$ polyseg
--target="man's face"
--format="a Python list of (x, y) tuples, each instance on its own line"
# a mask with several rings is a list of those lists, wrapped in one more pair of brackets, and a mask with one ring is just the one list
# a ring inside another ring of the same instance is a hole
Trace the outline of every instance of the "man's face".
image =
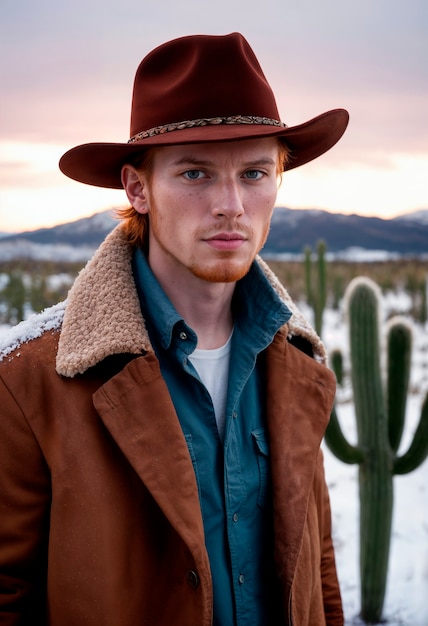
[(145, 208), (149, 216), (149, 262), (155, 275), (172, 280), (184, 281), (191, 275), (208, 282), (232, 282), (241, 278), (247, 273), (252, 262), (266, 241), (277, 192), (278, 143), (274, 137), (233, 142), (171, 146), (155, 149), (152, 173), (148, 180), (141, 178), (147, 203)]

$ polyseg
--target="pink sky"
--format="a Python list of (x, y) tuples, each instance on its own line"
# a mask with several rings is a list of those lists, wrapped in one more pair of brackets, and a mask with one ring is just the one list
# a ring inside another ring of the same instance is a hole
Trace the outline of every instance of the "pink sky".
[(75, 219), (125, 202), (124, 192), (101, 190), (70, 181), (58, 171), (57, 163), (63, 152), (76, 144), (94, 141), (127, 141), (132, 83), (138, 63), (153, 47), (171, 38), (194, 33), (222, 34), (237, 30), (243, 33), (254, 49), (275, 92), (282, 119), (289, 125), (299, 124), (330, 108), (347, 107), (352, 118), (345, 136), (335, 148), (316, 161), (284, 176), (277, 204), (294, 208), (323, 208), (328, 210), (386, 217), (428, 207), (428, 114), (428, 6), (424, 0), (363, 0), (352, 3), (342, 0), (287, 2), (283, 0), (266, 0), (261, 3), (219, 0), (205, 4), (191, 0), (175, 1), (113, 0), (23, 0), (3, 7), (0, 29), (0, 77), (3, 92), (0, 104), (0, 231), (33, 229)]

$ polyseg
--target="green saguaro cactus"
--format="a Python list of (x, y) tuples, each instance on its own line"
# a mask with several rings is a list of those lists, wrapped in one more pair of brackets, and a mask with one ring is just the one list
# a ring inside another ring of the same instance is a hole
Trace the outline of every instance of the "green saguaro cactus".
[[(410, 327), (404, 319), (396, 318), (390, 322), (387, 331), (386, 384), (382, 383), (379, 324), (380, 290), (374, 282), (367, 278), (359, 277), (351, 282), (345, 294), (349, 324), (351, 377), (357, 426), (357, 444), (353, 445), (348, 442), (341, 429), (336, 412), (333, 410), (325, 441), (330, 450), (344, 463), (359, 464), (361, 617), (368, 625), (381, 622), (387, 579), (393, 505), (393, 475), (409, 473), (420, 465), (428, 455), (428, 393), (424, 401), (419, 422), (408, 450), (402, 455), (397, 454), (403, 432), (410, 370), (412, 337)], [(341, 358), (336, 354), (332, 361), (340, 376)]]
[(317, 283), (315, 288), (312, 279), (312, 249), (308, 246), (304, 248), (305, 261), (305, 282), (307, 303), (312, 307), (314, 313), (314, 325), (318, 335), (321, 335), (323, 320), (323, 316), (327, 298), (326, 269), (325, 255), (326, 249), (326, 245), (324, 241), (320, 240), (317, 244)]

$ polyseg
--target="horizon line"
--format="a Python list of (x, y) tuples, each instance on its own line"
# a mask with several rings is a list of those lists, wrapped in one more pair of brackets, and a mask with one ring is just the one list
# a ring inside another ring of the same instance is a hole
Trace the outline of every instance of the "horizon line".
[[(373, 218), (387, 221), (421, 212), (428, 212), (428, 208), (422, 208), (412, 209), (384, 217), (376, 213), (368, 214), (355, 211), (335, 211), (326, 208), (312, 207), (289, 207), (282, 204), (277, 204), (273, 209), (286, 209), (294, 211), (318, 211), (328, 213), (334, 215), (353, 216), (357, 216), (370, 219)], [(28, 229), (9, 231), (0, 229), (0, 234), (4, 236), (10, 236), (18, 234), (35, 232), (41, 230), (48, 230), (62, 225), (74, 223), (85, 219), (89, 219), (99, 214), (111, 212), (112, 213), (120, 207), (113, 207), (96, 210), (89, 214), (74, 219), (57, 222), (49, 225), (43, 225)]]

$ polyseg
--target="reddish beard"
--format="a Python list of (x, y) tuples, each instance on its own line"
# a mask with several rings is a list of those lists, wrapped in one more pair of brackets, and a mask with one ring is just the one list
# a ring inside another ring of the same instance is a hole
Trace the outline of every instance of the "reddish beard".
[(228, 252), (226, 253), (222, 253), (222, 259), (217, 262), (213, 265), (207, 267), (207, 266), (195, 263), (190, 265), (188, 269), (197, 277), (209, 282), (216, 282), (223, 283), (235, 282), (241, 279), (247, 274), (254, 259), (239, 262), (233, 261), (233, 252)]
[[(265, 244), (269, 232), (270, 224), (269, 220), (261, 234), (259, 243), (252, 256), (239, 257), (239, 252), (231, 251), (217, 251), (217, 259), (205, 262), (190, 258), (186, 267), (193, 275), (208, 282), (217, 283), (229, 283), (238, 281), (247, 274), (256, 256)], [(194, 238), (200, 241), (206, 240), (213, 236), (219, 231), (241, 233), (250, 243), (254, 238), (254, 234), (251, 228), (245, 227), (240, 223), (224, 221), (223, 225), (217, 227), (215, 232), (204, 230), (195, 231)], [(149, 214), (149, 226), (152, 236), (156, 239), (158, 244), (169, 256), (174, 257), (170, 250), (162, 242), (162, 221), (158, 212), (155, 199), (151, 197), (151, 210)]]

